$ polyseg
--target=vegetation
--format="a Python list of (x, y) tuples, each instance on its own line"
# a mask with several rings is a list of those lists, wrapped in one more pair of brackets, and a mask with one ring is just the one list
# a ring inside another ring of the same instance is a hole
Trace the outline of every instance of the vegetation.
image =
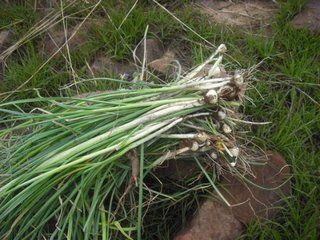
[[(290, 21), (297, 12), (301, 11), (304, 1), (295, 0), (291, 1), (279, 1), (280, 9), (275, 23), (271, 26), (270, 33), (266, 34), (262, 30), (254, 33), (212, 24), (186, 1), (177, 1), (164, 5), (186, 25), (184, 26), (152, 1), (139, 1), (133, 9), (134, 1), (103, 1), (97, 6), (76, 0), (64, 8), (64, 16), (71, 15), (65, 23), (58, 18), (46, 23), (50, 26), (57, 22), (61, 25), (67, 23), (68, 29), (75, 28), (87, 15), (89, 20), (103, 22), (88, 30), (84, 24), (76, 33), (79, 34), (86, 29), (86, 40), (78, 47), (69, 51), (65, 49), (47, 62), (48, 56), (37, 49), (44, 36), (40, 32), (32, 37), (27, 38), (23, 45), (18, 48), (6, 57), (6, 66), (4, 78), (0, 83), (0, 97), (6, 101), (41, 96), (58, 96), (66, 94), (66, 90), (60, 88), (64, 85), (80, 81), (87, 76), (86, 64), (102, 53), (116, 60), (130, 61), (130, 51), (143, 38), (146, 27), (150, 25), (148, 35), (159, 37), (166, 45), (171, 44), (182, 51), (188, 63), (198, 64), (208, 57), (220, 43), (226, 43), (229, 55), (227, 69), (243, 68), (247, 69), (261, 62), (254, 70), (254, 88), (247, 92), (252, 101), (246, 101), (242, 111), (254, 121), (272, 121), (270, 125), (260, 126), (247, 133), (258, 145), (266, 149), (274, 149), (281, 153), (291, 166), (292, 174), (293, 193), (275, 222), (258, 222), (250, 224), (242, 239), (317, 239), (317, 231), (320, 215), (320, 189), (316, 186), (320, 185), (320, 153), (319, 148), (320, 134), (320, 107), (319, 103), (320, 65), (320, 37), (303, 30), (296, 30), (291, 27)], [(200, 189), (208, 183), (202, 181), (196, 189), (188, 189), (186, 184), (180, 188), (176, 186), (165, 190), (173, 192), (178, 188), (180, 192), (174, 200), (180, 203), (172, 206), (170, 211), (164, 213), (171, 225), (162, 224), (155, 214), (150, 213), (146, 218), (160, 223), (156, 226), (146, 226), (153, 230), (148, 239), (154, 239), (158, 237), (170, 239), (176, 227), (185, 223), (185, 218), (191, 208), (198, 204), (199, 196), (209, 193)], [(11, 29), (14, 33), (10, 40), (13, 45), (42, 19), (45, 13), (34, 12), (34, 1), (20, 1), (20, 3), (6, 3), (3, 7), (6, 11), (0, 11), (0, 29)], [(106, 90), (120, 85), (101, 80), (97, 83), (68, 88), (71, 93), (79, 93), (91, 90)], [(40, 104), (30, 102), (22, 102), (21, 108), (27, 111)], [(179, 198), (184, 190), (188, 192), (187, 197)], [(164, 210), (159, 202), (158, 213)], [(105, 222), (106, 216), (101, 215), (101, 223)], [(198, 35), (189, 30), (186, 26), (197, 31)], [(177, 215), (181, 222), (175, 222)], [(115, 223), (114, 228), (122, 229)], [(109, 77), (107, 72), (101, 77)], [(126, 176), (118, 176), (122, 181)], [(133, 229), (123, 229), (125, 233)], [(48, 139), (48, 144), (55, 139)], [(87, 179), (82, 179), (84, 186)], [(103, 182), (96, 181), (97, 186)], [(48, 198), (46, 204), (51, 204)], [(3, 161), (0, 166), (7, 163)], [(71, 225), (65, 220), (66, 225)]]

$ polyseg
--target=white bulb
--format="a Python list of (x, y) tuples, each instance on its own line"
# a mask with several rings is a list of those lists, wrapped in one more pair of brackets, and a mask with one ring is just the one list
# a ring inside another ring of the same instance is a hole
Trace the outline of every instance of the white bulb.
[(232, 130), (227, 124), (223, 124), (222, 129), (224, 133), (228, 134), (232, 132)]
[(218, 156), (215, 152), (211, 152), (210, 157), (213, 159), (217, 159), (218, 157)]
[(216, 91), (212, 89), (213, 90), (209, 90), (206, 94), (206, 97), (209, 103), (212, 104), (216, 104), (218, 101), (218, 95)]
[(201, 132), (199, 133), (198, 133), (196, 138), (197, 138), (198, 141), (203, 143), (204, 142), (208, 139), (208, 135), (206, 133), (202, 132)]
[(239, 71), (236, 71), (234, 75), (234, 81), (235, 85), (239, 87), (239, 86), (243, 85), (244, 79), (242, 75)]
[(217, 52), (221, 53), (225, 53), (227, 50), (227, 48), (225, 44), (222, 44), (218, 47)]
[(199, 149), (199, 145), (195, 140), (192, 144), (191, 148), (190, 149), (190, 150), (195, 152), (196, 151)]
[(240, 149), (237, 147), (236, 147), (229, 149), (229, 150), (233, 157), (238, 157), (240, 152)]
[(218, 115), (217, 113), (219, 120), (222, 120), (226, 118), (226, 113), (222, 111), (218, 111)]
[(215, 66), (211, 68), (208, 73), (208, 77), (217, 77), (215, 78), (221, 77), (221, 72), (222, 72), (219, 66)]

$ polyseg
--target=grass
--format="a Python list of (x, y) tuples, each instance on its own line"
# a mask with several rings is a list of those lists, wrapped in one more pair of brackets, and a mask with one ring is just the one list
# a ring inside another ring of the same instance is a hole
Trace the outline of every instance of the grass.
[[(238, 67), (247, 68), (263, 60), (263, 62), (255, 72), (256, 90), (249, 91), (249, 95), (254, 101), (254, 105), (247, 101), (243, 110), (249, 117), (257, 121), (262, 120), (272, 121), (272, 124), (253, 129), (252, 134), (256, 143), (268, 149), (274, 149), (283, 154), (291, 167), (293, 175), (293, 196), (287, 199), (287, 204), (277, 219), (271, 222), (258, 222), (250, 224), (242, 239), (318, 239), (316, 230), (319, 225), (320, 211), (320, 191), (317, 187), (320, 183), (319, 141), (320, 123), (320, 106), (311, 99), (319, 101), (320, 67), (320, 37), (303, 30), (293, 29), (290, 25), (291, 18), (301, 10), (305, 1), (295, 0), (291, 1), (280, 1), (281, 8), (272, 27), (272, 33), (266, 37), (259, 33), (252, 33), (210, 24), (207, 19), (191, 7), (181, 8), (180, 1), (170, 4), (170, 9), (184, 22), (213, 44), (227, 43), (231, 60), (236, 59), (228, 68)], [(182, 45), (189, 62), (199, 63), (211, 53), (213, 48), (207, 44), (197, 36), (184, 28), (152, 3), (141, 2), (118, 30), (106, 19), (112, 19), (114, 25), (118, 27), (135, 1), (122, 1), (119, 9), (114, 10), (116, 2), (104, 1), (91, 18), (103, 20), (103, 24), (88, 31), (88, 39), (80, 49), (71, 50), (71, 57), (78, 76), (85, 76), (85, 61), (90, 62), (97, 53), (103, 53), (115, 60), (130, 60), (130, 51), (143, 36), (145, 27), (150, 26), (149, 36), (158, 36), (164, 43)], [(15, 89), (29, 78), (45, 60), (36, 50), (39, 38), (35, 38), (8, 58), (4, 81), (0, 85), (0, 92), (7, 92)], [(60, 86), (73, 80), (73, 76), (61, 55), (51, 61), (23, 88), (24, 90), (38, 88), (42, 95), (58, 95)], [(34, 13), (33, 4), (22, 1), (20, 5), (10, 3), (5, 6), (6, 10), (1, 12), (0, 29), (13, 29), (16, 33), (13, 41), (23, 34), (41, 17)], [(191, 205), (197, 205), (198, 197), (191, 193), (187, 198), (181, 200), (182, 206), (167, 213), (168, 219), (181, 219), (181, 224), (185, 214)], [(175, 226), (173, 222), (172, 228), (166, 229), (159, 227), (152, 237), (161, 236), (169, 238)], [(13, 95), (15, 99), (23, 98), (36, 91), (22, 91)], [(70, 12), (89, 7), (78, 4)], [(88, 11), (84, 11), (76, 16), (83, 17)], [(99, 84), (99, 89), (108, 88), (103, 84)]]

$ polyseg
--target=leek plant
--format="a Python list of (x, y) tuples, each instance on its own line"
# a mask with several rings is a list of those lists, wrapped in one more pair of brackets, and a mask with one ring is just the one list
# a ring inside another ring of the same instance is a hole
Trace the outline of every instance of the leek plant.
[[(117, 90), (83, 97), (42, 97), (4, 102), (0, 104), (1, 119), (0, 123), (7, 127), (0, 130), (1, 142), (0, 183), (0, 239), (141, 239), (148, 224), (144, 224), (143, 217), (148, 211), (158, 208), (160, 203), (168, 201), (172, 198), (145, 185), (144, 178), (155, 174), (155, 169), (171, 159), (181, 159), (204, 156), (213, 163), (220, 161), (225, 168), (237, 172), (246, 168), (246, 163), (241, 156), (241, 151), (236, 140), (238, 120), (237, 108), (241, 103), (245, 86), (242, 73), (237, 72), (229, 76), (221, 70), (222, 55), (226, 49), (222, 44), (209, 59), (188, 73), (168, 83), (160, 84), (142, 82), (127, 84)], [(205, 171), (204, 167), (200, 166), (211, 185), (223, 202), (228, 203)], [(20, 106), (27, 103), (32, 103), (40, 106), (26, 113)], [(206, 74), (198, 74), (210, 65)], [(184, 193), (176, 193), (175, 197), (180, 198)], [(193, 190), (192, 186), (185, 193)]]

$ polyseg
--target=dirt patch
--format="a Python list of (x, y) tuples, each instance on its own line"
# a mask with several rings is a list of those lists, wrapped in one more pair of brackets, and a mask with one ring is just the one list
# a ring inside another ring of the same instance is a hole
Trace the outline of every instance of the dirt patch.
[(82, 24), (80, 23), (76, 25), (68, 26), (65, 30), (61, 24), (51, 27), (44, 35), (41, 41), (39, 41), (38, 46), (39, 52), (44, 56), (50, 56), (60, 49), (60, 52), (57, 53), (57, 57), (61, 52), (64, 53), (67, 47), (71, 51), (75, 51), (85, 44), (89, 38), (89, 32), (93, 29), (99, 27), (103, 23), (103, 19), (98, 19), (94, 20), (87, 21)]
[(70, 38), (73, 33), (76, 29), (76, 28), (77, 27), (68, 29), (66, 33), (63, 29), (56, 27), (52, 28), (54, 29), (50, 29), (43, 39), (39, 44), (39, 49), (41, 54), (45, 56), (50, 56), (56, 52), (59, 48), (63, 46), (66, 42), (68, 39), (68, 48), (72, 51), (78, 47), (79, 47), (84, 44), (87, 40), (86, 33), (85, 35), (86, 30), (85, 29), (81, 29), (71, 38)]
[(310, 31), (315, 33), (320, 34), (320, 1), (316, 0), (311, 0), (309, 1), (308, 1), (304, 8), (302, 12), (301, 12), (295, 16), (291, 23), (296, 28), (302, 28), (310, 30)]
[(255, 29), (268, 26), (274, 21), (276, 13), (278, 9), (277, 5), (271, 0), (257, 0), (235, 1), (211, 0), (200, 0), (195, 2), (200, 8), (201, 12), (209, 16), (212, 22), (218, 24), (222, 24), (233, 27), (240, 27), (246, 29)]

